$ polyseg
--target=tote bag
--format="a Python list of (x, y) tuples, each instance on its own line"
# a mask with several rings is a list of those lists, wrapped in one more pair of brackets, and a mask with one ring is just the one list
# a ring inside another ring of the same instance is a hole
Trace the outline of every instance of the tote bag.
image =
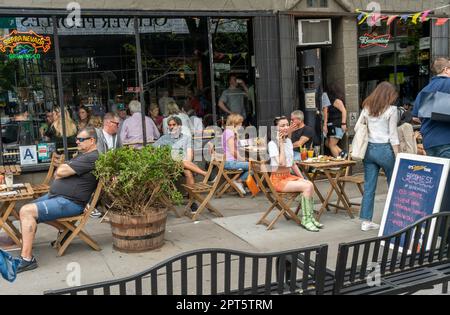
[(16, 278), (16, 273), (17, 267), (19, 264), (20, 260), (17, 258), (12, 257), (12, 256), (0, 249), (0, 274), (2, 278), (10, 282), (14, 282)]
[(353, 139), (352, 146), (352, 151), (351, 155), (353, 160), (363, 160), (365, 157), (368, 145), (368, 121), (364, 111), (363, 111), (355, 127), (355, 135)]

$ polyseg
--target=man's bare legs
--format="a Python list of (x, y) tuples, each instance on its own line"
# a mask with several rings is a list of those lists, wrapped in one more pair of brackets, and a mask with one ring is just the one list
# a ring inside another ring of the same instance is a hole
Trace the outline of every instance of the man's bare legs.
[(29, 260), (32, 258), (32, 251), (33, 243), (35, 236), (37, 225), (38, 212), (36, 204), (28, 204), (23, 206), (20, 210), (20, 218), (22, 237), (22, 250), (21, 254), (22, 258)]

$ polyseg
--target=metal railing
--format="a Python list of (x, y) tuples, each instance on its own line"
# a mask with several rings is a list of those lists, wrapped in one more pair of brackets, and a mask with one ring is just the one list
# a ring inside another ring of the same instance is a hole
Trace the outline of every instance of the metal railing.
[[(203, 295), (214, 295), (229, 294), (233, 295), (260, 294), (268, 295), (273, 294), (323, 294), (323, 286), (326, 270), (326, 265), (328, 245), (319, 246), (267, 254), (256, 254), (224, 249), (205, 249), (188, 252), (169, 259), (145, 271), (130, 277), (77, 287), (45, 292), (45, 295)], [(314, 264), (314, 273), (310, 273), (311, 269), (307, 262), (303, 269), (293, 266), (290, 271), (288, 280), (286, 280), (286, 263), (287, 259), (296, 263), (299, 257), (307, 257), (306, 261)]]

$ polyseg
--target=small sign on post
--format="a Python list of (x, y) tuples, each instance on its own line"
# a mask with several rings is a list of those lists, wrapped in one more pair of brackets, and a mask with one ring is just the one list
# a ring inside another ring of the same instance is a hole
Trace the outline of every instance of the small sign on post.
[(358, 113), (356, 112), (350, 112), (349, 115), (349, 123), (350, 127), (355, 127), (358, 119)]

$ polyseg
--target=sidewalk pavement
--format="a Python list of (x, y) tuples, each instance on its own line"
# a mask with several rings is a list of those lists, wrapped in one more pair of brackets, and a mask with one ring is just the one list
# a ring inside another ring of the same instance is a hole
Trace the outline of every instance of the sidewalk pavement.
[[(377, 235), (377, 231), (365, 232), (360, 231), (360, 223), (358, 219), (351, 220), (344, 211), (337, 214), (331, 212), (323, 214), (322, 221), (327, 228), (318, 233), (308, 232), (291, 221), (280, 219), (272, 231), (267, 231), (264, 225), (255, 225), (264, 210), (268, 208), (268, 204), (264, 197), (261, 195), (255, 198), (247, 197), (242, 199), (234, 196), (228, 196), (212, 201), (223, 214), (224, 218), (217, 218), (207, 214), (195, 223), (186, 217), (176, 218), (170, 212), (166, 229), (165, 245), (160, 249), (140, 254), (124, 254), (113, 250), (109, 224), (100, 224), (98, 219), (93, 219), (89, 222), (87, 230), (102, 247), (102, 251), (98, 252), (93, 251), (80, 241), (74, 241), (63, 257), (56, 257), (56, 251), (49, 246), (56, 236), (56, 231), (47, 225), (39, 225), (34, 251), (39, 264), (39, 269), (18, 275), (17, 279), (12, 285), (0, 279), (0, 294), (41, 294), (47, 290), (65, 288), (75, 262), (80, 265), (81, 271), (81, 285), (128, 276), (143, 271), (168, 258), (187, 251), (204, 248), (223, 248), (254, 252), (270, 252), (323, 244), (329, 244), (329, 267), (334, 269), (336, 256), (339, 243), (373, 237)], [(387, 193), (386, 179), (381, 177), (376, 201), (374, 222), (380, 222)], [(349, 184), (348, 189), (350, 198), (361, 199), (358, 191)], [(322, 192), (326, 192), (328, 188), (327, 182), (321, 182), (317, 185)], [(430, 293), (440, 293), (436, 289)], [(14, 250), (13, 255), (21, 254)], [(321, 206), (316, 203), (316, 209)]]

